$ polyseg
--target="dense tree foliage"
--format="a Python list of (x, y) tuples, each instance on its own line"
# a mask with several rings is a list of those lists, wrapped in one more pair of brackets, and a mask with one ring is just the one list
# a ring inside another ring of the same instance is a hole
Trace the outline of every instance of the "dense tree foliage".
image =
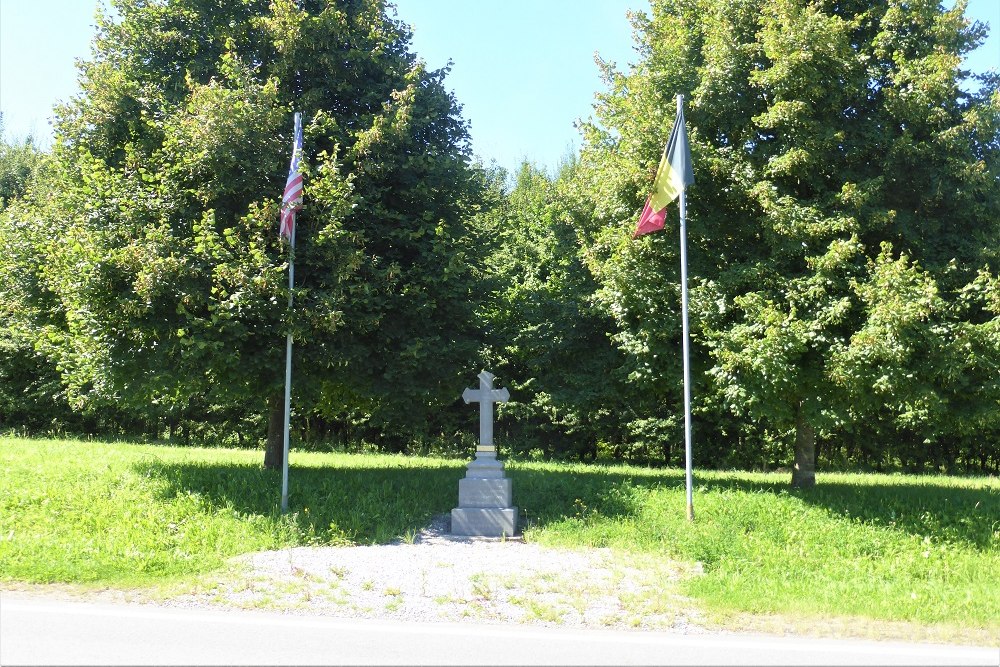
[(652, 16), (635, 16), (641, 61), (626, 74), (607, 69), (609, 89), (598, 105), (599, 124), (589, 125), (578, 190), (590, 196), (596, 216), (587, 234), (603, 302), (617, 320), (617, 339), (633, 360), (636, 380), (664, 399), (664, 412), (676, 411), (678, 353), (677, 241), (670, 234), (629, 242), (627, 229), (640, 205), (672, 121), (675, 93), (684, 93), (697, 181), (689, 193), (692, 290), (700, 442), (725, 443), (736, 452), (771, 443), (794, 442), (794, 484), (812, 484), (816, 442), (873, 445), (917, 463), (934, 459), (935, 447), (978, 447), (984, 436), (996, 443), (1000, 398), (996, 380), (1000, 354), (995, 294), (1000, 234), (1000, 100), (995, 79), (985, 81), (977, 94), (962, 91), (961, 57), (982, 40), (984, 28), (963, 19), (963, 4), (944, 12), (935, 0), (801, 3), (790, 0), (665, 0), (652, 2)]
[[(638, 61), (625, 70), (602, 62), (607, 85), (583, 130), (584, 148), (552, 176), (526, 164), (508, 186), (504, 175), (469, 165), (468, 132), (440, 71), (429, 72), (409, 49), (409, 34), (382, 0), (118, 0), (116, 20), (100, 19), (93, 58), (81, 66), (82, 94), (60, 110), (55, 148), (43, 158), (27, 144), (3, 145), (0, 155), (1, 420), (36, 429), (56, 422), (95, 430), (164, 432), (255, 443), (268, 431), (268, 464), (277, 466), (285, 331), (295, 336), (295, 428), (302, 437), (371, 442), (381, 449), (414, 450), (474, 433), (474, 415), (456, 400), (484, 363), (513, 394), (500, 411), (500, 444), (522, 455), (677, 465), (683, 461), (679, 252), (673, 209), (665, 233), (630, 238), (674, 118), (675, 94), (684, 94), (696, 183), (688, 192), (696, 466), (791, 468), (793, 484), (812, 485), (817, 461), (834, 465), (1000, 471), (1000, 77), (963, 72), (962, 56), (982, 41), (986, 28), (931, 0), (652, 0), (650, 13), (633, 14)], [(299, 216), (294, 314), (287, 313), (287, 249), (277, 237), (277, 207), (288, 163), (293, 109), (305, 114), (306, 208)]]
[(537, 455), (595, 459), (599, 448), (622, 441), (620, 411), (628, 408), (626, 385), (618, 374), (624, 361), (607, 336), (613, 322), (593, 304), (594, 280), (582, 263), (576, 236), (577, 212), (572, 209), (572, 200), (563, 190), (572, 182), (573, 163), (564, 164), (558, 176), (552, 178), (526, 162), (515, 177), (512, 189), (478, 224), (491, 241), (486, 275), (491, 297), (484, 305), (483, 320), (488, 328), (487, 360), (518, 399), (500, 407), (506, 441), (517, 450)]
[[(470, 320), (475, 303), (470, 272), (477, 246), (464, 231), (464, 217), (477, 209), (483, 180), (469, 165), (467, 131), (454, 98), (441, 85), (446, 71), (429, 72), (408, 49), (408, 33), (379, 0), (252, 0), (222, 4), (208, 0), (115, 1), (116, 18), (99, 17), (93, 57), (81, 66), (81, 94), (60, 110), (49, 180), (9, 221), (8, 236), (18, 236), (24, 252), (13, 252), (9, 275), (27, 275), (29, 284), (18, 292), (25, 326), (34, 332), (39, 346), (58, 366), (73, 401), (80, 405), (114, 405), (139, 415), (212, 420), (270, 408), (269, 465), (278, 465), (285, 330), (295, 338), (295, 393), (300, 412), (359, 427), (396, 449), (439, 422), (439, 409), (454, 400), (458, 372), (474, 369), (479, 344)], [(306, 208), (298, 217), (295, 312), (287, 313), (286, 253), (277, 236), (277, 206), (287, 170), (293, 110), (303, 111), (308, 175)]]
[(29, 136), (22, 139), (9, 141), (4, 138), (4, 127), (2, 114), (0, 114), (0, 211), (6, 208), (10, 201), (21, 197), (26, 193), (43, 158), (42, 154), (35, 145), (33, 138)]
[[(0, 428), (39, 429), (69, 417), (71, 412), (62, 395), (59, 377), (54, 368), (40, 355), (36, 354), (31, 338), (23, 336), (15, 325), (14, 312), (11, 299), (3, 298), (0, 302)], [(30, 137), (8, 140), (4, 138), (2, 115), (0, 115), (0, 216), (4, 216), (4, 210), (25, 196), (34, 181), (38, 170), (46, 158)], [(11, 251), (4, 237), (0, 237), (0, 254), (8, 255)]]

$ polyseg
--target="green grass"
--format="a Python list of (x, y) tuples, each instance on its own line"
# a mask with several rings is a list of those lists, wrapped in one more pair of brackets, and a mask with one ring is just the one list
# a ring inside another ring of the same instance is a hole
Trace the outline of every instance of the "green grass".
[[(628, 562), (698, 561), (703, 573), (685, 578), (678, 591), (695, 599), (704, 610), (721, 615), (776, 614), (804, 618), (851, 617), (975, 629), (1000, 637), (1000, 482), (996, 479), (831, 474), (819, 475), (816, 489), (790, 491), (787, 475), (697, 472), (694, 523), (685, 521), (683, 474), (676, 470), (512, 462), (509, 466), (528, 541), (575, 548), (610, 547)], [(376, 543), (412, 538), (431, 517), (454, 507), (464, 462), (414, 457), (293, 453), (290, 477), (292, 514), (279, 514), (280, 473), (261, 469), (262, 452), (0, 437), (0, 582), (59, 582), (138, 587), (213, 572), (235, 554), (294, 545)]]
[(262, 470), (260, 452), (108, 443), (0, 438), (0, 581), (96, 583), (122, 585), (139, 585), (213, 570), (236, 554), (295, 545), (382, 543), (418, 529), (435, 514), (451, 509), (462, 464), (440, 460), (386, 456), (294, 453), (290, 479), (291, 514), (282, 516), (278, 510), (281, 482), (280, 472)]
[(788, 475), (708, 472), (696, 474), (695, 523), (686, 521), (683, 475), (678, 471), (535, 464), (514, 465), (517, 501), (536, 525), (526, 530), (527, 537), (549, 545), (608, 547), (624, 552), (658, 554), (702, 563), (704, 575), (686, 579), (680, 590), (719, 612), (775, 613), (796, 616), (848, 616), (928, 624), (941, 623), (1000, 631), (1000, 482), (996, 479), (834, 474), (819, 475), (816, 489), (789, 490)]

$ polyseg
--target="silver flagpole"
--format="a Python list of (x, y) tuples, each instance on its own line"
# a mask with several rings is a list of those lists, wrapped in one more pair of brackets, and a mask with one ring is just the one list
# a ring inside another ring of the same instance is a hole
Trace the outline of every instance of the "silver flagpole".
[[(292, 354), (292, 334), (290, 328), (286, 340), (286, 363), (284, 405), (283, 437), (282, 485), (281, 502), (281, 511), (285, 514), (288, 510), (288, 477), (289, 455), (290, 409), (291, 374)], [(293, 302), (295, 237), (297, 225), (293, 220), (291, 227), (289, 239), (289, 279), (288, 312), (291, 317)], [(301, 113), (295, 112), (295, 134), (298, 135), (301, 121)]]
[[(693, 496), (691, 408), (688, 306), (687, 267), (686, 228), (686, 184), (682, 184), (679, 200), (681, 273), (682, 293), (683, 372), (685, 416), (684, 420), (685, 434), (685, 456), (686, 490), (687, 520), (694, 521)], [(679, 117), (683, 110), (683, 95), (677, 94), (677, 108)]]
[[(286, 360), (284, 406), (283, 440), (282, 488), (281, 501), (281, 510), (283, 514), (288, 511), (288, 472), (290, 416), (291, 365), (292, 361), (292, 334), (289, 329), (286, 340)], [(294, 248), (295, 234), (297, 225), (293, 224), (290, 237), (288, 309), (290, 313), (293, 305), (294, 267)]]

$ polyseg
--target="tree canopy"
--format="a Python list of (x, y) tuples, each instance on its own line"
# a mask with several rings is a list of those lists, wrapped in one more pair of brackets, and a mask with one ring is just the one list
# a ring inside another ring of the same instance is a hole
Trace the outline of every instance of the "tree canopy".
[(602, 300), (617, 319), (619, 344), (631, 354), (637, 379), (666, 401), (677, 403), (676, 366), (678, 343), (677, 242), (666, 234), (632, 243), (623, 232), (640, 206), (672, 119), (674, 94), (684, 94), (697, 182), (690, 190), (688, 210), (691, 245), (692, 300), (703, 439), (742, 442), (791, 438), (795, 445), (795, 483), (812, 484), (816, 439), (863, 440), (877, 422), (886, 437), (921, 443), (929, 453), (944, 441), (974, 447), (973, 430), (987, 428), (996, 433), (998, 346), (994, 295), (1000, 220), (998, 169), (1000, 101), (995, 78), (983, 78), (978, 93), (965, 92), (961, 57), (980, 42), (986, 29), (963, 18), (964, 3), (946, 11), (934, 0), (866, 2), (665, 0), (652, 2), (652, 14), (634, 16), (641, 61), (627, 73), (606, 69), (609, 88), (597, 104), (598, 122), (587, 126), (579, 190), (590, 197), (596, 215), (587, 233)]
[[(687, 196), (697, 466), (791, 468), (793, 484), (811, 486), (817, 460), (837, 465), (999, 469), (1000, 452), (1000, 75), (970, 76), (962, 57), (982, 42), (987, 28), (931, 0), (652, 0), (649, 12), (633, 13), (637, 61), (625, 69), (599, 60), (606, 83), (583, 130), (582, 151), (551, 175), (529, 164), (512, 178), (471, 163), (468, 127), (445, 84), (448, 68), (430, 72), (410, 49), (410, 35), (384, 0), (117, 0), (114, 19), (100, 17), (92, 57), (80, 66), (81, 94), (59, 109), (55, 147), (45, 157), (5, 144), (0, 158), (0, 287), (3, 291), (0, 417), (41, 423), (13, 410), (18, 394), (113, 421), (223, 425), (237, 434), (269, 431), (267, 465), (278, 465), (285, 333), (295, 337), (295, 428), (411, 452), (430, 440), (457, 442), (459, 393), (485, 362), (513, 392), (499, 425), (512, 449), (522, 455), (677, 464), (682, 456), (681, 311), (676, 213), (671, 210), (666, 232), (630, 239), (674, 118), (676, 94), (683, 97), (696, 181)], [(293, 111), (305, 116), (306, 204), (297, 221), (295, 311), (286, 310), (288, 250), (278, 239), (278, 205), (290, 156)]]
[[(430, 71), (409, 50), (407, 29), (377, 0), (326, 1), (252, 0), (244, 2), (119, 0), (113, 3), (116, 17), (100, 16), (91, 59), (81, 64), (81, 94), (59, 110), (51, 172), (10, 220), (29, 241), (18, 270), (31, 274), (33, 290), (22, 292), (40, 345), (58, 366), (75, 402), (123, 405), (142, 413), (206, 415), (262, 408), (270, 400), (272, 432), (283, 380), (283, 333), (290, 329), (295, 339), (295, 392), (301, 411), (366, 424), (380, 437), (401, 440), (421, 431), (459, 382), (456, 373), (475, 366), (479, 335), (469, 322), (475, 302), (470, 273), (477, 246), (466, 235), (464, 218), (478, 208), (483, 179), (469, 164), (468, 131), (454, 99), (441, 84), (448, 70)], [(306, 208), (298, 216), (295, 310), (287, 313), (286, 251), (277, 235), (278, 204), (291, 152), (292, 110), (303, 112), (307, 177)]]

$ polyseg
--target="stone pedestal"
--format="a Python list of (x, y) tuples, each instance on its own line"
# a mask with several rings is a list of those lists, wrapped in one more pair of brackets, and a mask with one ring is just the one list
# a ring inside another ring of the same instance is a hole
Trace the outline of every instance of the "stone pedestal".
[(487, 452), (480, 451), (474, 460), (468, 464), (466, 477), (459, 481), (459, 506), (451, 511), (451, 531), (452, 535), (499, 537), (516, 535), (518, 508), (512, 505), (512, 480), (504, 476), (503, 463), (496, 459), (495, 451)]

